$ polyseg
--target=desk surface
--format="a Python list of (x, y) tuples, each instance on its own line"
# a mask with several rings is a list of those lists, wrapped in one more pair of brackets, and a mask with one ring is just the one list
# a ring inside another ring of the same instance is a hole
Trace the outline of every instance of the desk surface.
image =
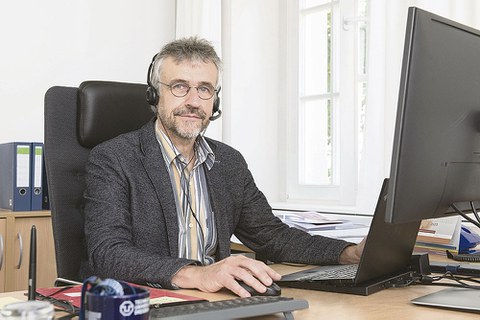
[[(417, 319), (421, 320), (430, 319), (478, 319), (479, 314), (413, 305), (410, 300), (424, 295), (444, 289), (446, 287), (440, 286), (428, 286), (419, 285), (403, 288), (392, 288), (378, 292), (369, 296), (364, 296), (298, 289), (282, 287), (282, 296), (304, 299), (309, 302), (309, 308), (304, 310), (294, 311), (295, 319), (319, 319), (323, 317), (330, 319), (348, 319), (354, 320), (366, 319), (370, 320), (381, 319), (407, 319), (412, 320)], [(204, 293), (193, 290), (181, 290), (181, 292), (190, 295), (203, 297), (210, 300), (219, 300), (223, 299), (234, 298), (235, 296), (227, 292), (217, 293)], [(272, 267), (282, 274), (298, 271), (298, 267), (283, 265), (275, 265)], [(283, 316), (272, 316), (267, 318), (263, 317), (261, 319), (281, 319)]]
[[(303, 320), (324, 318), (333, 319), (366, 319), (370, 320), (381, 319), (405, 319), (412, 320), (417, 319), (421, 320), (430, 319), (478, 319), (480, 314), (451, 310), (419, 306), (411, 304), (409, 300), (444, 289), (440, 286), (427, 286), (419, 285), (403, 288), (392, 288), (378, 292), (369, 296), (361, 296), (346, 294), (288, 288), (282, 287), (282, 296), (308, 300), (309, 304), (308, 309), (293, 312), (295, 319)], [(206, 298), (211, 301), (235, 298), (236, 296), (226, 291), (215, 293), (205, 293), (195, 290), (180, 290), (175, 292)], [(299, 267), (284, 265), (273, 265), (275, 269), (282, 274), (298, 271)], [(0, 297), (14, 297), (18, 299), (26, 299), (24, 292), (0, 293)], [(262, 317), (262, 319), (282, 319), (283, 315), (273, 315), (268, 317)]]

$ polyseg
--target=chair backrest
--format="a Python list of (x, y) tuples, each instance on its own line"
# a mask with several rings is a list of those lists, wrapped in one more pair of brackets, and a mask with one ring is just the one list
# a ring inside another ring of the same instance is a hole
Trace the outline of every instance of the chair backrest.
[(83, 215), (85, 182), (85, 165), (91, 148), (100, 143), (122, 133), (134, 130), (139, 128), (155, 115), (145, 99), (146, 85), (129, 83), (98, 81), (85, 81), (77, 88), (56, 86), (49, 89), (45, 95), (45, 135), (44, 139), (45, 147), (45, 161), (56, 254), (56, 260), (58, 277), (79, 281), (83, 280), (80, 275), (80, 267), (87, 259), (84, 231)]

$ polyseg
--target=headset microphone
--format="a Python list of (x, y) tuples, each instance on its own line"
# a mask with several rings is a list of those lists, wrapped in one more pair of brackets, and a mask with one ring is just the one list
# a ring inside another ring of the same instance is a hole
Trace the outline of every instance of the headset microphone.
[(209, 119), (211, 121), (213, 121), (217, 119), (221, 116), (222, 113), (221, 110), (218, 110), (216, 115), (212, 115)]

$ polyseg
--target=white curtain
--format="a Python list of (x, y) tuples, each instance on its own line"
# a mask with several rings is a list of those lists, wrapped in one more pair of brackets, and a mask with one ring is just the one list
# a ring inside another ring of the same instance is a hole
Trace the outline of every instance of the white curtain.
[(369, 20), (370, 26), (368, 59), (369, 63), (368, 76), (367, 109), (365, 129), (365, 142), (363, 160), (361, 164), (357, 204), (359, 208), (368, 212), (373, 212), (380, 188), (383, 179), (389, 176), (392, 146), (397, 104), (399, 84), (408, 7), (413, 6), (423, 9), (478, 29), (480, 28), (480, 1), (472, 0), (397, 0), (393, 1), (377, 0), (370, 0), (370, 11)]
[(219, 54), (221, 51), (220, 40), (221, 42), (221, 0), (176, 0), (176, 13), (177, 17), (176, 30), (176, 38), (196, 35), (200, 37), (205, 38), (214, 44)]
[[(176, 0), (176, 27), (175, 34), (176, 40), (183, 37), (196, 36), (206, 39), (211, 42), (214, 46), (218, 55), (222, 57), (221, 34), (222, 36), (221, 4), (222, 0)], [(222, 134), (222, 117), (212, 122), (207, 130), (207, 135), (214, 139), (221, 140)]]

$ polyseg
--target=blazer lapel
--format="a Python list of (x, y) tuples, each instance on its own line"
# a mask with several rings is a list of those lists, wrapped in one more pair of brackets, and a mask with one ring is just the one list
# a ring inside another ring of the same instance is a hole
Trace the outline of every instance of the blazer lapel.
[[(231, 232), (230, 234), (231, 215), (227, 211), (229, 210), (220, 203), (225, 203), (229, 196), (226, 192), (224, 178), (219, 173), (218, 167), (220, 163), (216, 161), (211, 170), (206, 170), (206, 174), (211, 204), (214, 214), (218, 238), (217, 256), (217, 260), (219, 260), (229, 256), (231, 252), (230, 247)], [(213, 143), (209, 143), (213, 151), (215, 152), (215, 146)]]
[(144, 156), (142, 160), (143, 165), (155, 189), (166, 223), (167, 233), (171, 255), (175, 257), (178, 256), (178, 224), (176, 206), (173, 191), (167, 170), (164, 164), (163, 156), (158, 142), (155, 136), (154, 119), (141, 129), (140, 142), (141, 151)]

